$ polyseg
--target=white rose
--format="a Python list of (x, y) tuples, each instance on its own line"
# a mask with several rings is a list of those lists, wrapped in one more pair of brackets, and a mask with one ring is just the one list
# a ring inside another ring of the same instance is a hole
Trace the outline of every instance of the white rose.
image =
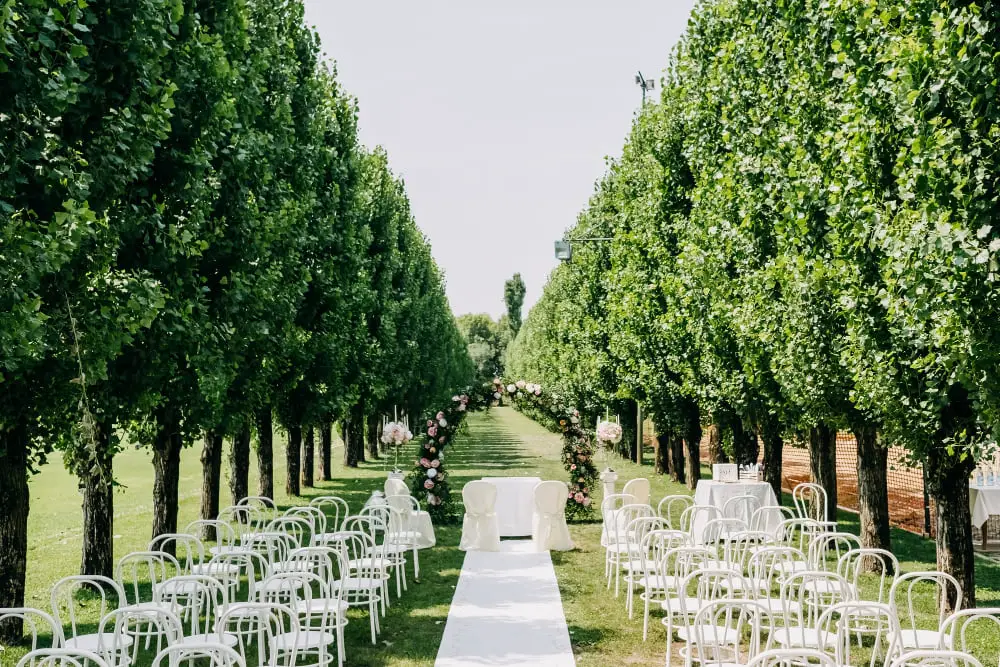
[(426, 476), (430, 479), (434, 479), (437, 475), (437, 470), (433, 468), (431, 468), (426, 471)]

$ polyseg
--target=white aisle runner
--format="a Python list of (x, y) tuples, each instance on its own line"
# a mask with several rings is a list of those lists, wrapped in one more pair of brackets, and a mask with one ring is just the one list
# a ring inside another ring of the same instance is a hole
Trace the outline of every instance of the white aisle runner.
[(501, 666), (571, 667), (575, 664), (554, 569), (548, 552), (534, 553), (530, 540), (502, 541), (500, 552), (469, 551), (466, 555), (436, 660), (435, 667), (452, 667), (486, 665)]

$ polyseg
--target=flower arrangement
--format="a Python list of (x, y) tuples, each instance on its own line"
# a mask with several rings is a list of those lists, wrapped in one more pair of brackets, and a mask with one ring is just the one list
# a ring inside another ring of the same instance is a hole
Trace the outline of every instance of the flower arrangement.
[(394, 421), (385, 423), (382, 432), (381, 441), (385, 446), (392, 447), (395, 456), (394, 465), (395, 470), (399, 470), (398, 462), (399, 450), (402, 446), (413, 440), (413, 434), (403, 423)]
[(604, 447), (610, 447), (619, 443), (622, 438), (622, 429), (619, 423), (608, 421), (602, 421), (597, 426), (597, 439)]
[(432, 413), (425, 419), (422, 433), (417, 438), (420, 443), (420, 458), (416, 459), (413, 470), (410, 475), (410, 485), (414, 496), (425, 498), (430, 513), (435, 522), (446, 522), (452, 519), (449, 503), (450, 491), (447, 481), (448, 477), (444, 465), (444, 449), (452, 442), (469, 410), (477, 407), (467, 393), (453, 395), (445, 407)]

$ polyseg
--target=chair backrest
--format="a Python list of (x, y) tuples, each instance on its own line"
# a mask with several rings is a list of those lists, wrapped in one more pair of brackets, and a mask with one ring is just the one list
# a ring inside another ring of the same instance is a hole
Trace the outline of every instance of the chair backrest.
[(794, 547), (807, 554), (812, 537), (824, 531), (823, 524), (815, 520), (806, 518), (796, 518), (794, 519), (787, 519), (781, 522), (776, 532), (778, 542), (784, 545)]
[(619, 493), (621, 494), (611, 494), (604, 497), (601, 503), (602, 531), (601, 546), (606, 546), (615, 540), (616, 527), (619, 522), (619, 511), (627, 505), (636, 504), (636, 498), (630, 494)]
[[(897, 557), (891, 552), (883, 549), (871, 548), (859, 548), (850, 550), (840, 557), (837, 567), (837, 572), (850, 582), (853, 588), (860, 593), (869, 595), (862, 599), (878, 602), (888, 602), (888, 593), (896, 577), (900, 572), (900, 566)], [(870, 589), (870, 583), (877, 577), (877, 585), (873, 593), (867, 593)], [(863, 574), (866, 582), (867, 586), (861, 587)]]
[(105, 659), (92, 652), (78, 649), (53, 649), (39, 649), (29, 652), (18, 661), (17, 667), (110, 667)]
[[(982, 607), (960, 610), (949, 616), (941, 627), (939, 648), (944, 649), (949, 645), (951, 649), (969, 653), (983, 645), (994, 646), (1000, 645), (1000, 607)], [(998, 664), (1000, 664), (1000, 651), (998, 651)]]
[(717, 507), (710, 505), (692, 505), (682, 512), (680, 529), (690, 534), (697, 523), (703, 525), (709, 521), (716, 519), (721, 518), (721, 513)]
[(310, 535), (318, 533), (323, 533), (327, 531), (328, 524), (326, 515), (321, 508), (309, 505), (310, 506), (299, 506), (293, 507), (285, 511), (284, 515), (301, 517), (307, 520), (310, 525)]
[[(63, 640), (62, 630), (55, 618), (42, 610), (26, 607), (0, 608), (0, 624), (7, 620), (19, 619), (24, 623), (22, 632), (25, 637), (30, 637), (30, 652), (43, 648), (60, 648)], [(39, 646), (39, 640), (46, 634), (50, 637), (49, 646), (45, 647)]]
[(266, 532), (278, 532), (290, 536), (294, 542), (296, 547), (300, 547), (308, 543), (311, 535), (313, 534), (313, 526), (309, 519), (299, 516), (278, 516), (270, 521), (265, 528)]
[(779, 530), (781, 523), (786, 520), (796, 518), (795, 512), (792, 508), (783, 506), (763, 506), (755, 510), (750, 519), (749, 526), (750, 531), (762, 534), (770, 541), (776, 541), (780, 539)]
[(253, 507), (265, 511), (272, 511), (277, 509), (277, 506), (274, 500), (268, 497), (259, 495), (257, 496), (248, 496), (239, 500), (236, 505)]
[(218, 514), (218, 520), (225, 522), (232, 527), (237, 536), (237, 541), (242, 541), (245, 535), (254, 533), (262, 529), (267, 522), (267, 514), (254, 505), (231, 505), (220, 510)]
[(809, 543), (807, 555), (812, 569), (821, 570), (836, 571), (841, 557), (850, 551), (861, 548), (860, 539), (854, 534), (843, 532), (822, 532), (813, 536)]
[(247, 586), (247, 599), (254, 599), (258, 583), (267, 570), (268, 562), (264, 555), (256, 551), (238, 551), (215, 555), (209, 562), (206, 572), (208, 574), (236, 572), (235, 582), (245, 579)]
[(782, 581), (780, 599), (785, 618), (785, 626), (789, 628), (788, 633), (794, 629), (800, 631), (813, 626), (818, 619), (820, 611), (834, 604), (850, 600), (852, 595), (848, 582), (841, 576), (835, 573), (822, 571), (805, 571), (787, 574)]
[(149, 551), (162, 551), (173, 554), (185, 574), (191, 574), (194, 564), (199, 564), (205, 561), (205, 546), (199, 537), (186, 533), (167, 533), (154, 537), (151, 541), (148, 548)]
[(118, 663), (127, 665), (125, 658), (128, 638), (140, 636), (149, 637), (153, 635), (157, 637), (157, 651), (163, 646), (178, 642), (183, 636), (183, 624), (179, 617), (171, 610), (165, 607), (153, 606), (136, 607), (130, 606), (112, 611), (101, 619), (98, 629), (98, 653), (104, 656), (119, 656)]
[(115, 579), (123, 588), (131, 603), (151, 602), (153, 598), (153, 590), (157, 584), (182, 573), (181, 566), (173, 556), (161, 551), (139, 551), (127, 554), (120, 559), (116, 566), (115, 573)]
[(549, 480), (538, 483), (534, 488), (533, 492), (534, 506), (537, 512), (542, 514), (559, 515), (563, 513), (567, 503), (569, 495), (569, 488), (564, 482), (560, 481)]
[(244, 541), (244, 545), (264, 558), (269, 565), (286, 560), (291, 550), (298, 547), (293, 536), (283, 532), (269, 531), (261, 531), (249, 535)]
[[(218, 625), (221, 632), (237, 637), (237, 650), (239, 654), (246, 655), (250, 644), (255, 646), (258, 653), (258, 664), (270, 667), (289, 667), (297, 662), (295, 647), (299, 644), (298, 637), (301, 630), (298, 612), (285, 605), (261, 602), (250, 602), (225, 610), (219, 617)], [(287, 651), (279, 651), (275, 639), (283, 635), (289, 636), (284, 646), (293, 648)]]
[[(688, 660), (704, 666), (713, 665), (736, 665), (745, 664), (756, 655), (769, 648), (774, 634), (774, 625), (771, 612), (761, 604), (751, 599), (718, 598), (705, 601), (699, 608), (689, 629), (694, 639), (688, 644)], [(763, 638), (766, 645), (760, 646)]]
[(235, 650), (220, 642), (216, 643), (186, 644), (170, 646), (157, 653), (152, 667), (160, 667), (164, 665), (171, 667), (187, 664), (192, 666), (197, 665), (204, 667), (247, 667), (244, 657)]
[(917, 630), (922, 609), (938, 607), (938, 626), (942, 626), (947, 616), (949, 598), (954, 603), (956, 612), (961, 609), (962, 597), (962, 589), (959, 581), (949, 574), (938, 571), (919, 571), (899, 575), (890, 589), (888, 602), (895, 610), (904, 629)]
[(178, 612), (181, 619), (189, 624), (189, 634), (196, 635), (212, 633), (212, 622), (216, 615), (216, 610), (226, 606), (228, 602), (227, 588), (217, 578), (207, 575), (182, 575), (168, 580), (157, 589), (157, 599)]
[(343, 520), (351, 513), (347, 501), (337, 496), (319, 496), (310, 501), (311, 506), (317, 507), (327, 515), (327, 526), (334, 530), (339, 530)]
[(748, 527), (755, 512), (761, 508), (759, 499), (755, 496), (747, 494), (735, 496), (727, 500), (723, 506), (722, 513), (722, 518), (737, 519), (743, 521)]
[(497, 490), (495, 486), (488, 482), (480, 480), (474, 480), (465, 484), (462, 491), (463, 500), (465, 507), (467, 513), (471, 515), (481, 515), (493, 513), (495, 509)]
[(681, 516), (686, 509), (694, 504), (694, 498), (688, 495), (679, 494), (666, 496), (660, 500), (657, 506), (657, 514), (667, 522), (667, 526), (672, 529), (680, 529), (680, 520)]
[(746, 667), (839, 667), (832, 656), (817, 649), (795, 648), (776, 648), (762, 652), (750, 660)]
[[(64, 628), (63, 636), (67, 638), (76, 637), (78, 633), (78, 622), (82, 622), (81, 612), (90, 617), (95, 610), (99, 619), (125, 603), (126, 597), (123, 588), (112, 579), (97, 575), (72, 575), (59, 580), (52, 588), (50, 599), (53, 616), (57, 623)], [(98, 602), (96, 610), (93, 605), (94, 599)], [(68, 623), (69, 633), (64, 632)], [(85, 597), (90, 599), (80, 599)]]
[(890, 667), (983, 667), (981, 662), (972, 655), (960, 651), (948, 650), (917, 650), (904, 653), (890, 663)]
[[(715, 568), (703, 565), (690, 571), (679, 586), (679, 605), (684, 615), (690, 617), (708, 602), (725, 599), (729, 600), (751, 598), (754, 594), (752, 583), (748, 578), (728, 568)], [(691, 602), (695, 602), (694, 608), (691, 607)]]
[[(900, 635), (899, 621), (891, 607), (883, 603), (856, 601), (843, 601), (832, 604), (823, 611), (816, 624), (818, 631), (817, 636), (822, 644), (821, 648), (833, 654), (838, 665), (860, 665), (861, 657), (868, 653), (870, 667), (886, 663), (901, 654), (901, 646), (897, 640)], [(862, 636), (873, 637), (873, 649), (862, 648)]]
[(806, 558), (802, 552), (792, 547), (776, 545), (772, 546), (763, 546), (749, 553), (747, 561), (747, 572), (751, 578), (763, 584), (759, 588), (759, 596), (766, 599), (772, 598), (775, 586), (780, 586), (783, 578), (786, 574), (794, 572), (805, 566)]
[(631, 495), (634, 499), (631, 504), (649, 504), (650, 498), (650, 481), (646, 478), (635, 478), (627, 482), (623, 488), (623, 495)]
[(816, 521), (826, 521), (828, 508), (827, 493), (821, 485), (809, 482), (804, 482), (795, 486), (792, 493), (793, 501), (799, 517), (805, 519), (812, 519)]
[(213, 520), (209, 519), (199, 519), (189, 523), (185, 528), (184, 532), (198, 537), (204, 540), (213, 541), (222, 546), (226, 546), (230, 547), (235, 545), (237, 540), (236, 532), (228, 521), (217, 519)]
[(720, 558), (728, 562), (734, 563), (739, 562), (733, 556), (733, 548), (737, 534), (747, 531), (747, 524), (739, 519), (731, 518), (718, 518), (709, 520), (703, 527), (699, 535), (694, 536), (698, 543), (706, 545), (718, 545), (721, 551)]

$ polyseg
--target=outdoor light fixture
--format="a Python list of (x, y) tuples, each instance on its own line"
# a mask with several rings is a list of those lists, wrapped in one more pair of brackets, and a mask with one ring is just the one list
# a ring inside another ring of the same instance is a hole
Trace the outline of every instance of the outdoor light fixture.
[(572, 257), (572, 247), (570, 242), (566, 240), (557, 240), (555, 243), (555, 255), (556, 259), (562, 262), (570, 261)]
[(635, 83), (642, 89), (642, 101), (644, 106), (646, 100), (646, 95), (647, 91), (655, 90), (655, 80), (645, 78), (641, 72), (637, 72), (635, 76)]

